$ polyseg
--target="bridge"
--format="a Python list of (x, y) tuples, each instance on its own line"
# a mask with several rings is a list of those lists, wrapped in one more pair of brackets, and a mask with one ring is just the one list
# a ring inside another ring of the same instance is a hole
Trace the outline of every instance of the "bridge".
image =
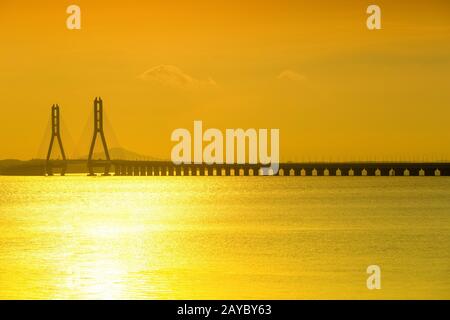
[[(60, 114), (60, 107), (56, 104), (51, 107), (51, 137), (46, 160), (34, 162), (36, 168), (35, 173), (50, 176), (54, 174), (55, 169), (59, 169), (61, 175), (65, 175), (69, 166), (78, 165), (86, 168), (86, 172), (90, 177), (99, 174), (106, 176), (112, 175), (119, 176), (258, 176), (262, 175), (262, 164), (183, 164), (177, 165), (169, 161), (148, 161), (111, 159), (103, 127), (103, 100), (98, 96), (94, 100), (94, 129), (87, 160), (67, 159), (61, 137)], [(312, 162), (294, 163), (288, 162), (279, 164), (279, 171), (271, 175), (278, 176), (450, 176), (450, 163), (444, 162)], [(104, 160), (94, 159), (94, 147), (99, 139), (105, 155)], [(58, 141), (61, 156), (61, 160), (52, 160), (51, 156), (55, 141)]]
[[(96, 160), (90, 162), (86, 160), (52, 160), (50, 167), (65, 168), (72, 166), (83, 166), (87, 168), (87, 175), (94, 176), (98, 174), (120, 176), (261, 176), (261, 165), (255, 164), (186, 164), (176, 165), (169, 161), (164, 161)], [(280, 163), (278, 172), (273, 176), (450, 176), (450, 164), (438, 162), (319, 162), (304, 162), (300, 163)], [(54, 172), (47, 172), (49, 165), (41, 161), (35, 165), (40, 168), (35, 171), (43, 175), (52, 175)], [(101, 173), (94, 172), (95, 168), (106, 170)]]

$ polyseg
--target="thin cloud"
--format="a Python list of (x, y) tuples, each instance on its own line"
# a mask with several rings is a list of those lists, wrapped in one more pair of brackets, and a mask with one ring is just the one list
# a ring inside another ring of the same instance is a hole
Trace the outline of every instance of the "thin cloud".
[(287, 70), (282, 71), (277, 77), (278, 80), (296, 82), (302, 82), (306, 80), (306, 76), (292, 70), (287, 69)]
[(205, 80), (197, 79), (191, 76), (184, 72), (179, 68), (175, 66), (171, 65), (158, 65), (146, 71), (138, 77), (142, 80), (159, 84), (161, 85), (169, 87), (185, 89), (191, 89), (213, 87), (217, 86), (216, 82), (210, 78)]

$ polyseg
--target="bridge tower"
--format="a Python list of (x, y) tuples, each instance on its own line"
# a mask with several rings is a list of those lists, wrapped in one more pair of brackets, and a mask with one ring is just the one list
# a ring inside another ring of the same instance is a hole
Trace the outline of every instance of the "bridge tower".
[[(94, 127), (93, 138), (90, 147), (88, 159), (88, 168), (90, 177), (95, 175), (94, 170), (95, 167), (104, 167), (104, 175), (109, 175), (109, 171), (111, 166), (111, 161), (104, 133), (103, 126), (103, 100), (99, 97), (94, 99)], [(98, 136), (100, 136), (103, 148), (105, 154), (106, 160), (97, 160), (93, 159), (94, 151), (95, 144)]]
[[(60, 128), (60, 109), (58, 104), (53, 104), (51, 110), (51, 138), (47, 155), (46, 162), (46, 171), (49, 176), (53, 175), (53, 168), (57, 167), (61, 169), (61, 175), (64, 175), (67, 168), (67, 161), (64, 149), (62, 142)], [(62, 160), (50, 160), (51, 155), (53, 147), (55, 141), (55, 137), (57, 139), (59, 147), (61, 154)]]

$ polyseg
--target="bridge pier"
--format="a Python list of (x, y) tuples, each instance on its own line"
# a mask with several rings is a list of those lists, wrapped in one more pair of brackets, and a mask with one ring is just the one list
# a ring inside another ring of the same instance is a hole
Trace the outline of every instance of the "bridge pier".
[(102, 167), (104, 170), (102, 176), (110, 176), (110, 172), (111, 162), (109, 161), (98, 160), (94, 161), (89, 161), (89, 159), (87, 164), (88, 172), (88, 176), (96, 176), (95, 169), (95, 168)]
[(88, 176), (96, 176), (95, 172), (94, 171), (94, 167), (88, 163)]
[(54, 169), (56, 168), (60, 169), (60, 176), (64, 176), (67, 170), (67, 161), (61, 160), (48, 160), (47, 162), (46, 160), (45, 171), (46, 175), (49, 176), (53, 176), (54, 174)]
[(88, 176), (96, 176), (96, 173), (94, 172), (94, 168), (88, 165)]
[(51, 166), (47, 165), (46, 168), (46, 172), (47, 176), (53, 176), (53, 168)]

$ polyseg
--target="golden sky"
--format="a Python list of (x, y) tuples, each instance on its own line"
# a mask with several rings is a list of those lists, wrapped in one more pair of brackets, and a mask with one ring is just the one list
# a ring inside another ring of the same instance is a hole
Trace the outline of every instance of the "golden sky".
[[(48, 1), (20, 1), (0, 0), (0, 106), (0, 158), (34, 158), (49, 120), (51, 104), (58, 103), (68, 131), (75, 141), (79, 139), (92, 112), (92, 102), (95, 96), (102, 96), (107, 116), (122, 147), (149, 156), (169, 159), (172, 145), (170, 133), (181, 126), (192, 130), (193, 120), (202, 120), (204, 128), (280, 128), (280, 154), (282, 160), (409, 159), (450, 158), (450, 2), (446, 0), (411, 1), (299, 1), (150, 1)], [(366, 28), (366, 9), (369, 4), (379, 4), (382, 14), (382, 30), (370, 31)], [(67, 30), (66, 25), (66, 7), (75, 3), (81, 7), (81, 30)]]

